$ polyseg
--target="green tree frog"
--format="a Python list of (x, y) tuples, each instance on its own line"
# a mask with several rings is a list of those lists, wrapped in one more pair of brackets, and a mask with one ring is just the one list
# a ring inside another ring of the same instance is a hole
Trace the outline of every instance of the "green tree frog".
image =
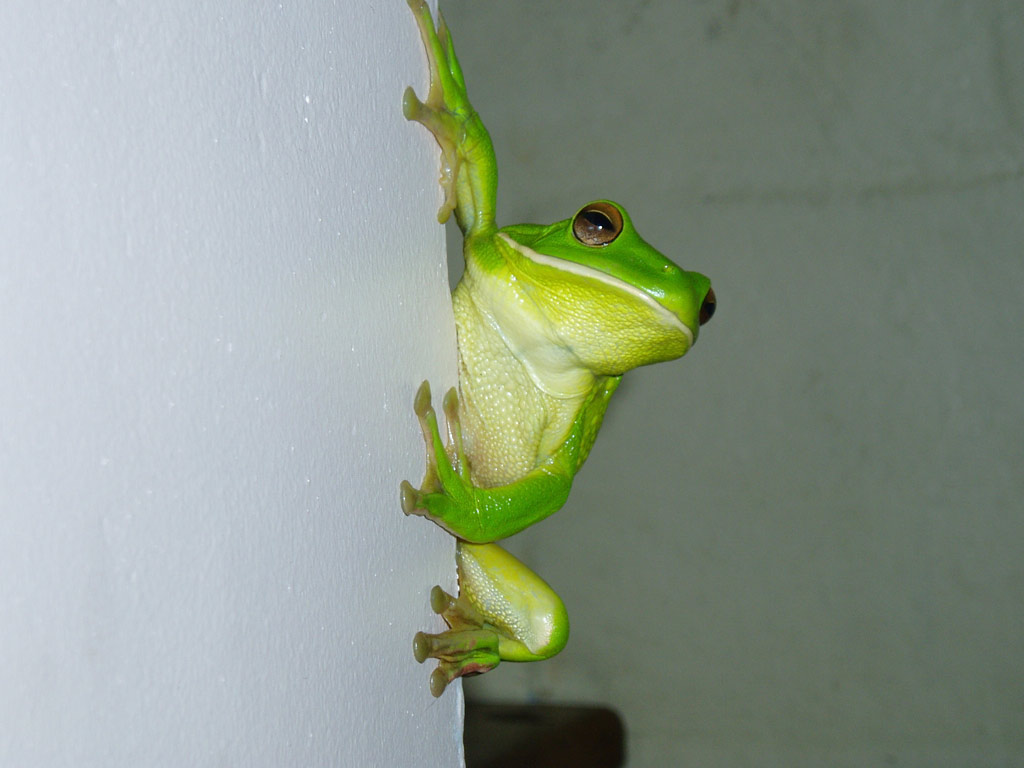
[(436, 27), (425, 0), (410, 0), (429, 60), (430, 82), (425, 102), (406, 88), (403, 104), (405, 118), (424, 124), (441, 146), (444, 201), (437, 218), (443, 223), (453, 211), (464, 236), (465, 272), (453, 293), (459, 356), (459, 387), (443, 397), (448, 441), (442, 438), (426, 381), (413, 401), (426, 444), (426, 475), (419, 489), (403, 481), (400, 496), (404, 513), (425, 516), (457, 537), (458, 598), (434, 586), (430, 604), (450, 628), (438, 634), (416, 633), (413, 654), (420, 663), (431, 657), (440, 662), (430, 677), (430, 692), (439, 697), (453, 678), (492, 670), (501, 661), (533, 661), (549, 658), (565, 647), (569, 619), (562, 601), (540, 577), (495, 543), (550, 515), (565, 503), (574, 477), (590, 451), (609, 402), (624, 372), (636, 367), (679, 357), (688, 351), (715, 309), (715, 297), (707, 277), (681, 269), (641, 239), (624, 208), (606, 199), (589, 203), (568, 219), (549, 225), (523, 224), (498, 228), (495, 221), (497, 163), (488, 133), (468, 99), (464, 79), (443, 16)]

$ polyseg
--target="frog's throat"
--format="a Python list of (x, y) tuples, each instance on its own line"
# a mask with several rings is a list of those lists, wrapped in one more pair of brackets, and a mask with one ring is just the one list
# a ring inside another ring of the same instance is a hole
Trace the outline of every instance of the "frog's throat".
[[(512, 360), (522, 368), (538, 390), (555, 399), (568, 400), (586, 397), (593, 387), (595, 376), (558, 337), (540, 311), (526, 315), (528, 329), (524, 331), (524, 318), (519, 307), (514, 308), (520, 322), (510, 323), (502, 310), (502, 302), (493, 303), (469, 292), (462, 293), (457, 288), (455, 298), (457, 319), (459, 315), (459, 302), (465, 302), (482, 320), (481, 327), (496, 335)], [(530, 344), (526, 339), (543, 338), (545, 342), (538, 345)]]
[(624, 292), (648, 306), (664, 325), (680, 331), (686, 336), (689, 346), (693, 346), (694, 340), (693, 332), (678, 316), (647, 293), (607, 273), (576, 262), (544, 255), (514, 241), (506, 233), (498, 233), (498, 237), (502, 238), (508, 245), (526, 258), (536, 263), (581, 276), (604, 283)]

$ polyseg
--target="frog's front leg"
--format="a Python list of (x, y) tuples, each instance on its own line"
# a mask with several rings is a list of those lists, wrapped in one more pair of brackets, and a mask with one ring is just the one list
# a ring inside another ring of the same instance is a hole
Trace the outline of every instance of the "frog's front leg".
[(488, 672), (502, 661), (535, 661), (550, 658), (563, 649), (568, 639), (568, 617), (563, 603), (551, 587), (519, 560), (495, 544), (476, 545), (460, 541), (457, 548), (457, 558), (460, 592), (458, 599), (453, 597), (436, 585), (431, 592), (431, 608), (444, 618), (450, 629), (438, 634), (417, 633), (414, 639), (414, 657), (421, 663), (429, 657), (440, 661), (430, 678), (430, 691), (435, 696), (440, 696), (449, 682), (458, 677)]
[(453, 388), (443, 398), (451, 446), (449, 453), (441, 436), (433, 407), (428, 382), (423, 382), (416, 395), (414, 407), (422, 429), (427, 452), (426, 471), (421, 488), (417, 489), (407, 481), (401, 482), (401, 502), (404, 513), (427, 517), (460, 539), (473, 543), (488, 543), (513, 535), (556, 511), (564, 505), (571, 487), (570, 452), (555, 455), (521, 478), (505, 486), (486, 488), (476, 486), (472, 481), (469, 463), (462, 449), (461, 427), (458, 415), (459, 399)]
[(406, 89), (403, 99), (403, 113), (407, 119), (419, 122), (433, 134), (442, 150), (441, 184), (445, 199), (438, 213), (438, 220), (444, 223), (454, 209), (460, 227), (465, 234), (487, 233), (495, 229), (494, 211), (497, 180), (497, 166), (489, 134), (469, 101), (462, 72), (454, 50), (451, 36), (441, 15), (436, 29), (426, 0), (407, 0), (414, 13), (426, 51), (430, 70), (430, 84), (425, 101), (420, 101), (411, 87)]

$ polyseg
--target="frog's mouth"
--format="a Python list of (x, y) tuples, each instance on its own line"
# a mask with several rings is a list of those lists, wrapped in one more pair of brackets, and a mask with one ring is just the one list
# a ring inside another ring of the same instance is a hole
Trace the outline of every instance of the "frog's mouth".
[(677, 314), (668, 308), (647, 292), (603, 271), (575, 262), (542, 254), (516, 242), (505, 233), (498, 233), (498, 237), (502, 238), (510, 247), (532, 262), (548, 267), (573, 274), (608, 285), (645, 304), (659, 319), (663, 325), (678, 331), (686, 336), (689, 347), (694, 343), (695, 333)]

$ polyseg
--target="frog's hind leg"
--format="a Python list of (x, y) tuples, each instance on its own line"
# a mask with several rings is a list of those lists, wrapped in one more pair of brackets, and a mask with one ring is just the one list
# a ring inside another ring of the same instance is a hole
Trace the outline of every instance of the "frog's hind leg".
[(460, 541), (457, 548), (460, 595), (456, 599), (437, 586), (431, 592), (432, 609), (444, 618), (450, 629), (437, 635), (418, 633), (414, 639), (414, 655), (420, 663), (431, 657), (440, 661), (430, 679), (431, 693), (439, 697), (449, 682), (457, 677), (490, 671), (502, 661), (536, 661), (552, 657), (565, 647), (568, 636), (568, 617), (563, 602), (546, 583), (523, 563), (496, 544), (472, 544)]

